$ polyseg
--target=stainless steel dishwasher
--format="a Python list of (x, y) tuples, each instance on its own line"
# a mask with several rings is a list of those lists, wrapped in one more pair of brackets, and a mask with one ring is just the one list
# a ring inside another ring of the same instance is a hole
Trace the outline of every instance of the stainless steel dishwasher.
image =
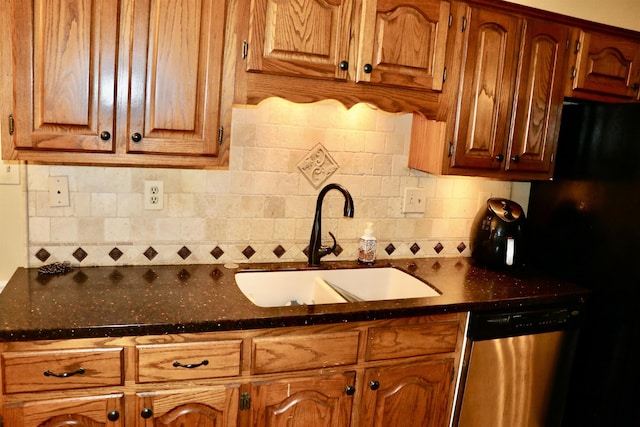
[(583, 316), (584, 303), (570, 304), (533, 309), (472, 313), (469, 321), (463, 377), (454, 424), (460, 427), (552, 427), (561, 425), (562, 417), (573, 356), (575, 352), (580, 321)]

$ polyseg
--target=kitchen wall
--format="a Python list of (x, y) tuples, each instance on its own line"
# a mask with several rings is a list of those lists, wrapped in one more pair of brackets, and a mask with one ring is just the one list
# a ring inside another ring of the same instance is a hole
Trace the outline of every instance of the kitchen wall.
[[(250, 247), (256, 252), (248, 261), (305, 259), (301, 251), (307, 243), (317, 191), (298, 168), (298, 162), (310, 153), (315, 144), (321, 143), (340, 167), (328, 180), (344, 183), (355, 196), (357, 216), (352, 220), (340, 218), (340, 200), (330, 191), (324, 211), (323, 231), (335, 231), (343, 251), (340, 258), (353, 258), (356, 242), (367, 220), (373, 220), (379, 240), (379, 257), (468, 255), (467, 242), (469, 221), (481, 200), (488, 195), (508, 196), (526, 204), (528, 185), (503, 183), (471, 178), (437, 178), (405, 168), (411, 117), (389, 115), (358, 106), (348, 112), (339, 104), (329, 102), (313, 106), (295, 107), (270, 100), (258, 107), (237, 107), (234, 112), (231, 164), (229, 171), (197, 171), (154, 169), (19, 165), (23, 178), (18, 185), (0, 185), (0, 288), (18, 266), (35, 266), (65, 259), (83, 265), (138, 263), (209, 262), (246, 261)], [(512, 2), (640, 31), (640, 3), (636, 0), (512, 0)], [(51, 175), (68, 175), (71, 194), (71, 207), (51, 208), (47, 205), (47, 177)], [(162, 178), (165, 186), (165, 209), (161, 211), (142, 210), (143, 181)], [(406, 187), (422, 187), (428, 193), (425, 215), (401, 214), (403, 192)]]
[(610, 0), (606, 1), (598, 0), (509, 0), (509, 2), (537, 8), (583, 19), (638, 31), (640, 31), (640, 1), (636, 0)]
[[(332, 230), (342, 250), (337, 257), (331, 255), (324, 259), (356, 259), (358, 238), (369, 220), (374, 223), (379, 258), (469, 255), (469, 233), (471, 222), (480, 205), (489, 197), (511, 197), (512, 183), (474, 178), (439, 178), (408, 169), (407, 160), (412, 115), (392, 115), (361, 104), (348, 110), (335, 101), (298, 105), (279, 99), (269, 99), (258, 106), (236, 107), (233, 113), (231, 158), (229, 170), (219, 171), (31, 165), (27, 166), (28, 190), (29, 265), (36, 266), (57, 261), (69, 261), (75, 265), (96, 265), (286, 261), (307, 259), (303, 252), (309, 242), (317, 196), (323, 186), (331, 182), (341, 183), (351, 192), (355, 203), (355, 218), (342, 218), (343, 197), (336, 191), (328, 192), (323, 209), (323, 236)], [(69, 180), (70, 207), (49, 207), (48, 176), (67, 176)], [(145, 210), (143, 204), (144, 180), (162, 180), (164, 189), (163, 210)], [(426, 198), (425, 214), (402, 213), (405, 188), (421, 188)]]

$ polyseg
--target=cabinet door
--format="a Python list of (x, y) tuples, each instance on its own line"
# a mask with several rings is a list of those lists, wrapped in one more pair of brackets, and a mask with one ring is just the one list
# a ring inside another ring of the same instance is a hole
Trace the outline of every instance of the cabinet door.
[(355, 372), (347, 372), (334, 375), (270, 381), (251, 384), (251, 427), (346, 427), (350, 425), (355, 378)]
[(565, 95), (571, 97), (580, 97), (592, 95), (607, 95), (626, 100), (640, 100), (640, 41), (625, 38), (579, 30), (575, 30), (573, 44), (575, 56), (575, 62), (571, 70), (571, 84)]
[(461, 73), (461, 93), (458, 100), (456, 122), (456, 134), (451, 161), (451, 167), (465, 167), (477, 169), (501, 169), (505, 151), (505, 144), (508, 138), (511, 104), (518, 56), (516, 51), (520, 35), (521, 21), (515, 17), (479, 8), (471, 8), (462, 25), (467, 34), (463, 48), (463, 61)]
[(348, 76), (349, 43), (351, 28), (353, 0), (252, 0), (251, 8), (247, 64), (247, 70), (276, 74), (342, 80), (346, 80)]
[(143, 393), (137, 393), (136, 422), (130, 421), (131, 425), (150, 427), (178, 427), (187, 426), (210, 427), (235, 427), (237, 423), (237, 416), (239, 396), (239, 387), (227, 388), (223, 386), (212, 387), (191, 388), (186, 390), (171, 390)]
[(361, 427), (385, 427), (392, 426), (415, 427), (443, 427), (448, 425), (449, 420), (452, 385), (454, 374), (454, 362), (452, 357), (440, 360), (402, 364), (393, 366), (369, 369), (365, 370), (365, 379), (363, 395), (363, 406), (360, 412)]
[(14, 10), (10, 13), (13, 27), (14, 77), (13, 86), (14, 100), (14, 146), (19, 149), (110, 152), (115, 150), (114, 139), (115, 119), (114, 110), (118, 6), (118, 0), (84, 0), (28, 1), (22, 0), (3, 5)]
[(133, 2), (131, 54), (129, 102), (120, 106), (125, 112), (120, 115), (126, 123), (126, 128), (121, 136), (126, 143), (126, 153), (177, 154), (215, 156), (218, 152), (219, 114), (226, 0), (141, 0)]
[(438, 0), (419, 1), (415, 0), (364, 0), (362, 4), (362, 13), (359, 37), (357, 70), (356, 77), (357, 81), (438, 91), (442, 89), (447, 35), (450, 10), (450, 2)]
[(510, 171), (537, 172), (546, 173), (550, 176), (552, 172), (552, 157), (555, 153), (564, 96), (564, 78), (568, 60), (567, 43), (570, 28), (545, 21), (527, 20), (520, 51), (521, 61), (518, 66), (518, 71), (514, 117), (509, 144), (509, 152), (505, 160), (505, 170)]
[(81, 426), (86, 427), (118, 427), (125, 426), (123, 408), (123, 395), (118, 395), (95, 396), (34, 401), (6, 405), (4, 409), (4, 422), (6, 426), (35, 427), (46, 427), (51, 426), (62, 427), (66, 426), (71, 427)]

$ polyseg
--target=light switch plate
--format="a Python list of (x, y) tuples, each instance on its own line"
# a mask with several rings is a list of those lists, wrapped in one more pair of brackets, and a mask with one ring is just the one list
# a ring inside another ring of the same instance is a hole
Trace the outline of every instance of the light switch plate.
[(19, 163), (0, 162), (0, 184), (9, 184), (14, 185), (20, 183), (20, 167)]
[(68, 176), (49, 176), (49, 203), (51, 207), (60, 207), (69, 206), (69, 201)]
[(424, 213), (426, 206), (426, 191), (422, 188), (405, 188), (403, 211), (405, 213)]

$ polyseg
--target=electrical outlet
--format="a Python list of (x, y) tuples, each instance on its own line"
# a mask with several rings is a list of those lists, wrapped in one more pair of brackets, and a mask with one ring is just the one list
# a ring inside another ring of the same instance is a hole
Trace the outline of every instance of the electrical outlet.
[(405, 188), (404, 202), (403, 213), (424, 213), (426, 206), (426, 191), (422, 188)]
[(67, 176), (49, 176), (49, 205), (52, 207), (64, 207), (70, 205), (69, 201), (68, 178)]
[(163, 181), (145, 181), (144, 190), (144, 201), (143, 205), (145, 210), (162, 210), (164, 203), (164, 196)]

